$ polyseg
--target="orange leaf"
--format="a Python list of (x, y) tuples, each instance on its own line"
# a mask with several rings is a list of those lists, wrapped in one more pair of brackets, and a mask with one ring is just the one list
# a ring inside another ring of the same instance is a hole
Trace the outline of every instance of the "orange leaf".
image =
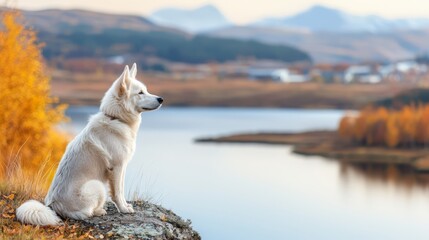
[(3, 212), (2, 217), (7, 219), (11, 219), (15, 217), (15, 215), (11, 214), (4, 213)]
[(3, 197), (10, 200), (14, 200), (15, 196), (15, 194), (11, 193), (13, 194), (7, 195), (9, 196), (3, 195)]

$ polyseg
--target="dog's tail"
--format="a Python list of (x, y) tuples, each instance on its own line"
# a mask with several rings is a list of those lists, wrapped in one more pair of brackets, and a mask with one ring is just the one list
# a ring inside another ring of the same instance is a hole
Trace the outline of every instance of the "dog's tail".
[(20, 222), (35, 225), (45, 226), (50, 225), (59, 225), (61, 222), (61, 220), (55, 212), (50, 208), (35, 200), (29, 200), (24, 203), (19, 207), (17, 208), (16, 213), (17, 218)]

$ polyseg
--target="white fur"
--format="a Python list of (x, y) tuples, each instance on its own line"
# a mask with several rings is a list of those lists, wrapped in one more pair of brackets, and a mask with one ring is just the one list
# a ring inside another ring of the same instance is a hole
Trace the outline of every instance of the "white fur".
[(36, 225), (55, 225), (60, 224), (61, 220), (52, 209), (35, 200), (28, 200), (18, 208), (16, 212), (16, 216), (20, 221), (24, 223), (28, 223)]
[(157, 96), (148, 93), (147, 88), (140, 82), (135, 79), (137, 72), (136, 63), (130, 71), (127, 65), (123, 73), (106, 93), (101, 103), (100, 112), (91, 117), (87, 126), (67, 146), (45, 200), (45, 205), (33, 200), (28, 201), (17, 209), (17, 217), (20, 222), (36, 225), (56, 225), (61, 222), (57, 215), (74, 219), (84, 219), (94, 216), (107, 214), (103, 208), (107, 193), (105, 186), (109, 186), (111, 197), (119, 212), (126, 213), (133, 213), (134, 211), (131, 205), (126, 202), (124, 194), (124, 177), (127, 164), (134, 154), (136, 136), (141, 119), (140, 112), (157, 109), (161, 106), (162, 100)]

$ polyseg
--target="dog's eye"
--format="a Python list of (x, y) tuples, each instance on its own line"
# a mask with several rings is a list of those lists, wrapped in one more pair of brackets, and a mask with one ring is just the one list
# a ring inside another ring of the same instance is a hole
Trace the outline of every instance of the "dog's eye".
[(143, 94), (145, 93), (141, 90), (138, 94)]

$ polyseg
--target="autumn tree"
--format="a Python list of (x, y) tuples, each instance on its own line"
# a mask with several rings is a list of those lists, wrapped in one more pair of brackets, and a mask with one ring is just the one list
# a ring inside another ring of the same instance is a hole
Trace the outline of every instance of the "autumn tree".
[(341, 138), (347, 139), (354, 134), (353, 133), (353, 129), (355, 118), (356, 117), (349, 115), (345, 115), (340, 121), (338, 129), (338, 132)]
[(418, 119), (417, 128), (417, 141), (422, 143), (426, 146), (428, 146), (429, 144), (429, 105), (427, 105), (422, 108), (420, 115)]
[(396, 116), (394, 115), (392, 115), (388, 117), (386, 124), (386, 131), (384, 141), (385, 139), (386, 146), (390, 148), (394, 148), (398, 146), (400, 140), (399, 137), (399, 128), (397, 124)]
[(400, 146), (408, 147), (421, 146), (429, 146), (429, 105), (420, 105), (418, 106), (405, 106), (401, 109), (395, 110), (389, 110), (383, 107), (375, 108), (369, 108), (363, 109), (360, 113), (355, 116), (346, 115), (341, 120), (338, 129), (339, 134), (342, 138), (351, 140), (357, 144), (371, 146), (385, 146), (393, 148)]
[(66, 137), (56, 129), (56, 125), (65, 119), (64, 115), (65, 105), (54, 106), (56, 100), (50, 97), (49, 79), (45, 71), (41, 51), (41, 44), (37, 43), (36, 33), (23, 24), (23, 18), (18, 11), (7, 10), (1, 13), (0, 40), (0, 155), (0, 178), (4, 179), (14, 166), (21, 166), (21, 170), (30, 177), (38, 172), (40, 167), (45, 165), (51, 168), (43, 174), (53, 177), (53, 173), (66, 145)]
[(416, 136), (416, 125), (417, 123), (416, 118), (417, 112), (414, 108), (409, 106), (405, 106), (400, 112), (398, 116), (398, 121), (400, 125), (400, 138), (403, 143), (407, 145), (412, 146), (415, 144)]

